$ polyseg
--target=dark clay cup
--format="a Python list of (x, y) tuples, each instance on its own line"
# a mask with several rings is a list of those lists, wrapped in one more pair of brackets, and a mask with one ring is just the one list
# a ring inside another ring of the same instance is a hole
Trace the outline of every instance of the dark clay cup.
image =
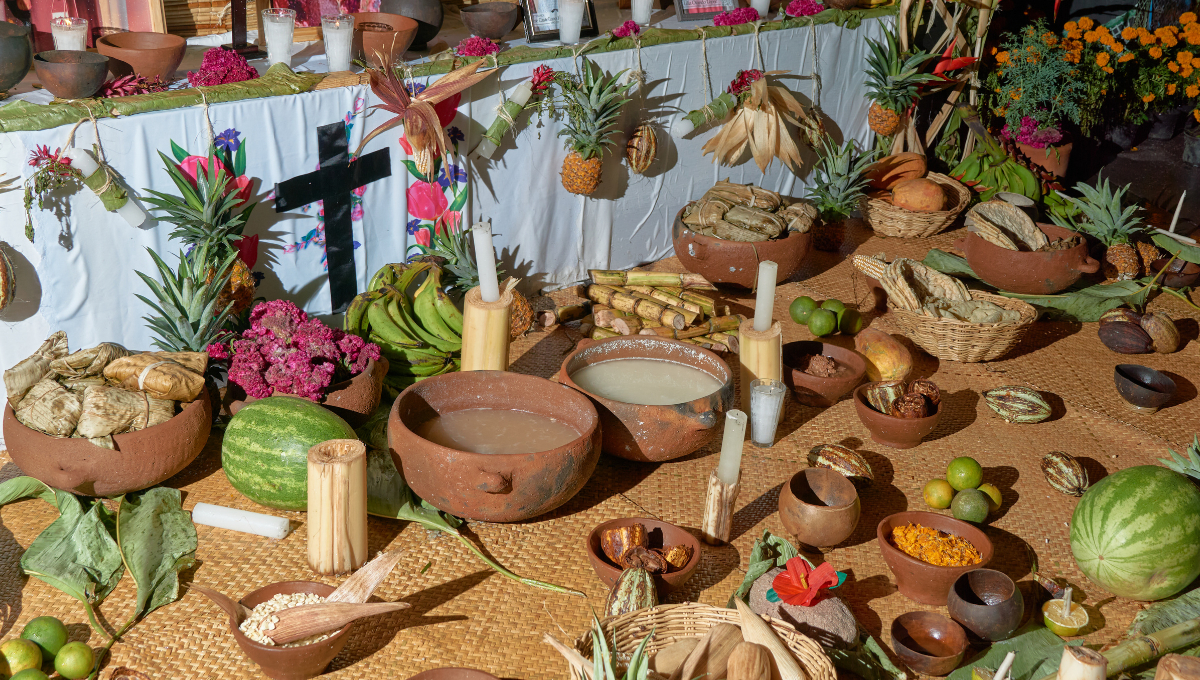
[(649, 518), (624, 518), (607, 521), (597, 526), (591, 531), (586, 540), (589, 560), (598, 577), (610, 588), (615, 584), (623, 570), (610, 561), (601, 548), (601, 536), (604, 531), (637, 524), (643, 525), (646, 529), (648, 537), (648, 547), (652, 549), (675, 545), (687, 545), (691, 547), (692, 557), (683, 569), (665, 574), (654, 574), (653, 578), (660, 598), (684, 585), (691, 577), (700, 563), (701, 547), (697, 538), (690, 533), (672, 524)]
[(871, 433), (873, 441), (886, 446), (899, 449), (906, 449), (915, 447), (936, 428), (940, 415), (940, 407), (931, 415), (924, 418), (902, 418), (880, 413), (870, 406), (866, 400), (865, 390), (868, 385), (861, 385), (855, 391), (853, 396), (856, 411), (861, 421)]
[(675, 218), (673, 229), (673, 244), (676, 255), (687, 271), (704, 275), (710, 282), (728, 284), (748, 289), (754, 287), (759, 262), (767, 260), (774, 261), (778, 265), (776, 283), (781, 284), (799, 270), (804, 259), (812, 248), (812, 232), (791, 232), (787, 237), (752, 243), (731, 241), (703, 235), (692, 231), (682, 222), (682, 208)]
[(496, 40), (502, 39), (514, 29), (521, 16), (521, 8), (517, 3), (493, 1), (472, 5), (467, 5), (460, 7), (460, 17), (465, 26), (473, 35)]
[(480, 670), (464, 668), (440, 668), (422, 672), (409, 678), (408, 680), (498, 680), (495, 676)]
[(1130, 364), (1119, 364), (1114, 369), (1114, 381), (1119, 395), (1133, 409), (1142, 413), (1153, 413), (1172, 399), (1177, 389), (1175, 382), (1163, 373), (1145, 366)]
[[(1187, 286), (1194, 286), (1200, 278), (1200, 264), (1189, 262), (1176, 258), (1162, 275), (1159, 280), (1162, 285), (1174, 288), (1181, 288)], [(1157, 273), (1167, 267), (1170, 257), (1156, 260), (1151, 264), (1152, 273)]]
[[(788, 386), (799, 403), (810, 406), (821, 407), (830, 407), (860, 383), (865, 376), (866, 362), (864, 357), (856, 351), (830, 344), (813, 341), (798, 341), (784, 344), (782, 348), (783, 380)], [(821, 378), (804, 372), (803, 357), (817, 354), (831, 358), (839, 364), (847, 367), (854, 373), (844, 377)]]
[(391, 64), (400, 58), (412, 43), (418, 30), (418, 24), (416, 20), (401, 15), (378, 12), (360, 12), (351, 14), (355, 19), (355, 24), (352, 53), (377, 68), (385, 65), (380, 62), (380, 55), (386, 60), (391, 54)]
[[(381, 399), (383, 381), (388, 372), (389, 362), (385, 357), (378, 361), (370, 360), (363, 371), (347, 380), (329, 386), (328, 391), (319, 403), (346, 420), (353, 426), (358, 426), (365, 422), (378, 407)], [(235, 414), (243, 407), (259, 399), (245, 395), (244, 390), (232, 382), (226, 394), (236, 396), (229, 403), (228, 407), (231, 414)], [(288, 395), (277, 391), (273, 396)]]
[(99, 53), (110, 58), (109, 68), (115, 79), (135, 73), (152, 80), (157, 76), (165, 83), (172, 82), (174, 73), (182, 61), (186, 48), (186, 40), (180, 36), (163, 33), (147, 32), (121, 32), (104, 36), (96, 40), (96, 48)]
[(6, 91), (20, 82), (32, 66), (33, 55), (30, 40), (30, 27), (4, 22), (0, 22), (0, 92)]
[(86, 51), (52, 50), (38, 53), (33, 60), (35, 70), (40, 83), (57, 98), (66, 99), (77, 99), (90, 97), (98, 91), (106, 79), (109, 66), (109, 59), (102, 55)]
[[(981, 280), (1002, 290), (1029, 295), (1047, 295), (1059, 292), (1073, 285), (1085, 273), (1094, 273), (1100, 269), (1100, 263), (1088, 255), (1087, 245), (1082, 241), (1071, 249), (1044, 252), (1014, 251), (994, 244), (969, 231), (966, 237), (956, 240), (954, 246), (965, 253), (968, 263)], [(1075, 232), (1049, 223), (1036, 225), (1050, 240), (1063, 239), (1079, 235)]]
[[(323, 641), (296, 647), (269, 646), (251, 640), (241, 632), (233, 616), (228, 617), (231, 632), (244, 653), (259, 666), (263, 673), (274, 680), (303, 680), (321, 675), (349, 641), (348, 632), (354, 623), (348, 624)], [(332, 586), (309, 581), (291, 581), (271, 584), (250, 593), (241, 599), (241, 604), (251, 609), (279, 594), (314, 593), (320, 596), (328, 596), (336, 589)]]
[[(954, 583), (962, 574), (985, 567), (993, 557), (993, 544), (980, 529), (970, 524), (939, 513), (919, 511), (897, 513), (884, 518), (877, 527), (877, 542), (883, 558), (895, 577), (897, 588), (902, 594), (919, 603), (940, 606), (945, 606)], [(914, 558), (896, 548), (891, 538), (893, 528), (910, 523), (917, 524), (957, 536), (970, 542), (980, 554), (982, 560), (977, 564), (958, 567), (936, 566)]]
[(850, 537), (857, 525), (861, 513), (860, 500), (854, 485), (840, 473), (824, 468), (807, 468), (797, 473), (781, 488), (778, 505), (780, 518), (786, 530), (793, 535), (803, 544), (816, 547), (835, 546)]
[(893, 621), (891, 628), (893, 649), (903, 662), (913, 670), (921, 674), (939, 677), (946, 676), (958, 666), (962, 659), (968, 643), (964, 630), (955, 622), (939, 614), (923, 611), (916, 611), (902, 614)]
[(1011, 578), (1001, 572), (990, 569), (976, 569), (960, 576), (955, 582), (948, 596), (947, 608), (951, 618), (973, 633), (988, 642), (1008, 639), (1018, 627), (1023, 615), (1023, 596)]

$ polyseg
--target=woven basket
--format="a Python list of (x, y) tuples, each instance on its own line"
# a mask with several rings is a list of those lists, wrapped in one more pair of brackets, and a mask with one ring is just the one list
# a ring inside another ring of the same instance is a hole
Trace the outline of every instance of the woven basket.
[[(610, 640), (610, 646), (622, 661), (627, 661), (645, 636), (654, 630), (654, 636), (647, 645), (647, 653), (653, 654), (681, 639), (703, 637), (711, 627), (721, 623), (726, 623), (741, 627), (738, 610), (721, 608), (701, 603), (685, 603), (674, 605), (661, 605), (605, 619), (600, 625)], [(836, 680), (837, 674), (832, 663), (816, 642), (799, 632), (789, 623), (763, 616), (774, 631), (794, 655), (809, 680)], [(592, 634), (590, 630), (576, 641), (575, 648), (590, 660), (592, 652)]]
[(1036, 309), (1027, 302), (972, 289), (971, 299), (991, 302), (1003, 308), (1018, 311), (1020, 315), (1019, 322), (1011, 324), (978, 324), (950, 319), (928, 317), (921, 313), (900, 309), (889, 302), (889, 307), (895, 321), (906, 336), (928, 353), (940, 359), (968, 363), (990, 361), (1000, 358), (1018, 344), (1037, 317)]
[(912, 238), (927, 237), (937, 234), (952, 224), (958, 216), (969, 204), (971, 197), (970, 190), (964, 185), (947, 175), (930, 172), (925, 178), (942, 185), (950, 204), (946, 210), (931, 212), (914, 212), (895, 206), (887, 200), (863, 198), (860, 203), (860, 209), (865, 219), (874, 231), (882, 236)]

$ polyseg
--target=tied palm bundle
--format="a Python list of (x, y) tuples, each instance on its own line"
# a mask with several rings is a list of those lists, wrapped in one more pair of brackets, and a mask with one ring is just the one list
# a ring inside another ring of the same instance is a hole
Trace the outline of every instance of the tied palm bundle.
[(789, 125), (797, 127), (803, 141), (810, 147), (815, 147), (823, 134), (823, 127), (817, 118), (809, 114), (789, 91), (781, 86), (768, 84), (768, 77), (787, 72), (771, 70), (749, 84), (748, 94), (727, 119), (720, 131), (703, 146), (703, 154), (714, 153), (714, 161), (724, 165), (734, 165), (748, 146), (758, 167), (764, 172), (773, 158), (777, 158), (795, 172), (802, 164), (797, 145)]

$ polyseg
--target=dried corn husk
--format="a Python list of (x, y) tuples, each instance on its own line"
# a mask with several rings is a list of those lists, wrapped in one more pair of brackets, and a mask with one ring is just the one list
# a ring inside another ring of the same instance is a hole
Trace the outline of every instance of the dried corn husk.
[(759, 169), (764, 172), (773, 158), (777, 158), (795, 172), (802, 164), (798, 147), (788, 124), (797, 126), (801, 137), (808, 146), (815, 147), (824, 131), (819, 120), (809, 115), (786, 88), (768, 85), (768, 78), (786, 71), (771, 71), (750, 85), (750, 96), (735, 109), (718, 133), (703, 146), (703, 154), (713, 153), (715, 162), (725, 165), (734, 165), (748, 147)]
[(780, 217), (761, 209), (737, 205), (732, 207), (725, 213), (724, 221), (739, 227), (764, 234), (768, 239), (778, 237), (786, 228), (786, 224)]
[(147, 397), (144, 393), (137, 393), (116, 387), (104, 386), (92, 386), (83, 391), (82, 408), (75, 430), (76, 435), (90, 439), (125, 432), (139, 416), (145, 421), (149, 405)]
[(703, 199), (720, 199), (731, 205), (739, 205), (758, 208), (771, 212), (778, 210), (782, 203), (782, 196), (776, 192), (751, 184), (744, 185), (733, 183), (727, 179), (719, 181), (705, 193)]
[(111, 362), (122, 357), (128, 356), (132, 353), (119, 344), (111, 343), (101, 343), (94, 347), (77, 351), (65, 357), (57, 359), (50, 364), (50, 370), (63, 378), (79, 378), (100, 375), (105, 367)]
[(60, 384), (73, 393), (77, 394), (82, 398), (83, 393), (88, 387), (108, 385), (102, 376), (95, 375), (78, 378), (59, 379)]
[(776, 214), (786, 222), (788, 232), (807, 233), (815, 222), (819, 214), (815, 206), (806, 202), (797, 202), (785, 208)]
[(854, 267), (867, 276), (881, 281), (888, 265), (883, 253), (875, 256), (859, 255), (852, 256), (852, 263)]
[(934, 270), (920, 262), (905, 258), (899, 258), (888, 265), (879, 281), (887, 292), (891, 302), (902, 309), (917, 312), (922, 311), (926, 304), (942, 301), (949, 303), (971, 301), (971, 296), (965, 285), (955, 278)]
[(28, 390), (15, 412), (17, 420), (28, 427), (53, 436), (64, 437), (71, 435), (75, 428), (81, 413), (81, 406), (79, 397), (67, 390), (51, 378), (45, 378)]
[(1011, 204), (1000, 200), (993, 200), (976, 205), (967, 213), (965, 220), (968, 230), (978, 234), (982, 238), (1002, 247), (1013, 250), (1037, 251), (1045, 248), (1049, 243), (1048, 238), (1036, 225), (1026, 212)]
[(53, 334), (31, 355), (4, 372), (3, 377), (9, 403), (15, 411), (22, 400), (33, 387), (46, 376), (53, 361), (66, 356), (68, 352), (67, 335), (62, 331), (58, 331)]
[(104, 370), (105, 378), (119, 382), (120, 386), (131, 391), (144, 391), (153, 397), (185, 402), (193, 401), (204, 387), (204, 378), (200, 373), (194, 372), (182, 365), (163, 356), (168, 353), (143, 353), (122, 358), (112, 362)]

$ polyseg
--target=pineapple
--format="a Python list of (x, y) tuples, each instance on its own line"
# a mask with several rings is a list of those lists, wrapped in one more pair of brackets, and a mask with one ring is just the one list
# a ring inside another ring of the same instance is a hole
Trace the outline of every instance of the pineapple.
[(1191, 477), (1195, 479), (1200, 479), (1200, 436), (1194, 436), (1193, 442), (1186, 451), (1186, 457), (1168, 448), (1170, 458), (1158, 459), (1164, 466), (1174, 471)]
[(624, 71), (608, 78), (599, 66), (584, 57), (583, 62), (583, 78), (566, 92), (568, 103), (568, 124), (557, 134), (568, 137), (566, 145), (570, 152), (563, 162), (561, 173), (563, 187), (572, 193), (590, 195), (597, 189), (601, 180), (603, 147), (612, 144), (611, 136), (616, 133), (613, 127), (622, 106), (629, 101), (628, 93), (637, 81), (631, 81), (623, 86), (618, 83)]
[(1138, 240), (1135, 244), (1142, 264), (1142, 274), (1146, 276), (1152, 276), (1154, 273), (1151, 266), (1153, 262), (1165, 256), (1160, 249), (1150, 242), (1142, 240)]
[(152, 344), (164, 351), (186, 351), (203, 352), (223, 331), (223, 327), (232, 310), (232, 302), (222, 306), (217, 302), (228, 281), (237, 253), (233, 251), (222, 260), (213, 264), (216, 274), (210, 280), (207, 271), (212, 261), (208, 244), (201, 244), (190, 254), (181, 251), (178, 272), (172, 270), (155, 251), (148, 249), (157, 267), (161, 283), (140, 272), (135, 272), (151, 289), (157, 301), (136, 295), (158, 315), (144, 317), (156, 338)]
[(812, 201), (820, 213), (822, 223), (814, 227), (814, 247), (821, 251), (836, 252), (841, 248), (845, 235), (845, 221), (856, 208), (868, 180), (865, 176), (866, 169), (876, 156), (876, 152), (860, 153), (852, 140), (838, 146), (827, 136), (822, 142), (821, 158), (814, 171), (813, 177), (814, 185), (809, 191), (807, 198)]
[[(437, 235), (428, 256), (444, 259), (444, 269), (452, 275), (450, 287), (460, 295), (479, 284), (478, 271), (470, 236), (467, 229), (459, 228), (447, 228), (442, 234)], [(533, 325), (533, 310), (527, 299), (519, 292), (513, 289), (513, 303), (510, 309), (510, 337), (514, 339), (527, 333)], [(501, 275), (504, 271), (497, 265), (497, 274)]]
[(1101, 178), (1095, 187), (1083, 183), (1077, 184), (1075, 189), (1082, 194), (1082, 198), (1067, 197), (1068, 201), (1080, 210), (1078, 222), (1075, 217), (1062, 218), (1052, 213), (1052, 219), (1060, 226), (1085, 233), (1097, 239), (1107, 248), (1103, 270), (1106, 279), (1110, 281), (1135, 280), (1140, 274), (1139, 252), (1133, 243), (1134, 237), (1143, 232), (1145, 228), (1140, 217), (1134, 217), (1141, 208), (1134, 204), (1122, 209), (1122, 197), (1129, 186), (1112, 191), (1107, 179)]
[(886, 45), (871, 39), (867, 40), (870, 51), (867, 61), (866, 78), (868, 97), (872, 102), (868, 112), (869, 127), (880, 136), (890, 136), (898, 133), (902, 114), (919, 98), (918, 87), (925, 83), (941, 80), (938, 76), (918, 72), (921, 66), (936, 55), (921, 51), (902, 53), (895, 35), (889, 31), (886, 35)]

